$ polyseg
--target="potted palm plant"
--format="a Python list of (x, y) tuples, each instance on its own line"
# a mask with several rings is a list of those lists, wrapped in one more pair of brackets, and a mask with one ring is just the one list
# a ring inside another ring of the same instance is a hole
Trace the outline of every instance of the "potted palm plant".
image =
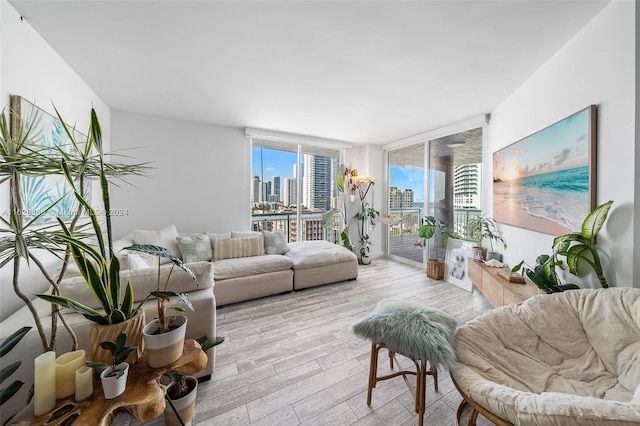
[[(154, 368), (162, 367), (170, 364), (179, 359), (182, 353), (187, 324), (187, 319), (184, 308), (176, 305), (170, 308), (177, 314), (167, 315), (167, 303), (173, 297), (178, 297), (188, 309), (194, 311), (194, 307), (189, 300), (187, 294), (169, 290), (168, 287), (173, 269), (177, 267), (186, 273), (198, 284), (197, 278), (194, 273), (176, 256), (168, 248), (146, 244), (134, 244), (123, 249), (155, 255), (158, 259), (158, 275), (157, 290), (150, 293), (149, 297), (155, 297), (157, 301), (157, 307), (158, 317), (144, 326), (142, 331), (148, 354), (149, 365)], [(170, 260), (172, 265), (164, 284), (162, 284), (160, 271), (162, 258)]]
[[(175, 426), (188, 423), (192, 418), (195, 412), (195, 405), (197, 394), (197, 388), (198, 382), (196, 378), (177, 371), (171, 371), (163, 374), (171, 381), (166, 390), (166, 398), (168, 403), (165, 409), (165, 421), (167, 426)], [(219, 345), (224, 341), (224, 337), (211, 338), (207, 336), (203, 336), (195, 340), (200, 344), (203, 351), (206, 352), (213, 347)]]
[(426, 246), (425, 242), (431, 238), (435, 238), (436, 253), (436, 257), (434, 258), (429, 257), (427, 261), (427, 268), (426, 270), (427, 276), (433, 279), (440, 280), (444, 279), (445, 261), (437, 255), (440, 247), (444, 247), (447, 238), (457, 238), (457, 234), (453, 230), (453, 229), (441, 220), (433, 216), (426, 216), (423, 220), (423, 224), (418, 230), (418, 234), (423, 240), (423, 247)]
[(129, 354), (137, 348), (126, 345), (127, 336), (125, 332), (121, 332), (114, 342), (110, 341), (99, 342), (101, 347), (110, 353), (111, 361), (109, 364), (100, 362), (89, 362), (85, 364), (89, 367), (99, 368), (103, 369), (100, 376), (105, 399), (112, 399), (120, 395), (125, 391), (129, 368), (129, 364), (125, 361)]

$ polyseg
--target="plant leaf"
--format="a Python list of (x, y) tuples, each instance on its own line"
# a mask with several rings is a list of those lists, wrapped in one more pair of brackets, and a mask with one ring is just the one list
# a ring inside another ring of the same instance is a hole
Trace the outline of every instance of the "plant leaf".
[(5, 367), (3, 367), (0, 371), (0, 384), (2, 383), (9, 377), (19, 368), (22, 363), (22, 361), (17, 361)]
[(593, 240), (600, 230), (606, 220), (609, 211), (614, 200), (611, 200), (595, 208), (585, 219), (582, 225), (581, 233), (586, 239)]
[(5, 355), (14, 348), (17, 343), (21, 340), (32, 327), (26, 326), (21, 328), (13, 333), (6, 339), (0, 345), (0, 357)]
[(7, 401), (14, 395), (17, 393), (24, 383), (20, 381), (14, 381), (13, 383), (6, 388), (0, 390), (0, 405), (4, 404)]

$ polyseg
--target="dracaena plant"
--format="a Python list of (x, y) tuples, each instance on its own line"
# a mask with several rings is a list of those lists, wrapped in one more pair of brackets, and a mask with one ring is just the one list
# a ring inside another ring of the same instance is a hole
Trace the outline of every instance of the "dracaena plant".
[(358, 185), (352, 180), (352, 176), (357, 176), (357, 170), (347, 168), (342, 164), (340, 164), (336, 179), (336, 185), (338, 192), (343, 195), (342, 209), (333, 208), (322, 215), (322, 221), (324, 227), (329, 227), (333, 219), (334, 215), (339, 214), (343, 222), (343, 228), (340, 234), (340, 238), (344, 247), (353, 251), (354, 247), (349, 234), (349, 229), (351, 222), (354, 218), (348, 218), (346, 208), (347, 204), (346, 191), (350, 191), (354, 195)]
[(104, 159), (101, 129), (96, 112), (92, 108), (89, 142), (98, 154), (98, 173), (104, 206), (106, 226), (106, 242), (97, 212), (77, 187), (70, 165), (65, 157), (61, 159), (61, 170), (79, 204), (88, 214), (94, 237), (97, 242), (95, 246), (88, 243), (84, 238), (80, 238), (72, 232), (62, 219), (57, 218), (61, 230), (58, 236), (59, 240), (66, 244), (81, 274), (103, 311), (103, 313), (74, 300), (57, 294), (40, 294), (39, 297), (49, 302), (80, 313), (88, 319), (102, 325), (121, 323), (133, 317), (141, 306), (134, 307), (134, 292), (130, 281), (126, 285), (123, 297), (121, 296), (120, 265), (118, 258), (114, 255), (110, 208), (109, 182), (107, 178), (107, 166)]
[[(197, 278), (193, 272), (184, 264), (182, 260), (173, 254), (169, 249), (160, 246), (145, 244), (134, 244), (123, 249), (125, 250), (131, 250), (153, 255), (158, 258), (157, 289), (149, 294), (157, 299), (157, 307), (158, 317), (161, 327), (161, 334), (170, 331), (169, 317), (166, 313), (166, 303), (173, 297), (178, 297), (192, 312), (195, 309), (188, 298), (187, 294), (168, 290), (171, 275), (175, 267), (177, 267), (182, 270), (198, 284)], [(164, 283), (162, 285), (160, 270), (162, 258), (170, 260), (172, 265)], [(184, 314), (186, 310), (179, 306), (173, 306), (172, 309), (177, 312)]]
[(593, 270), (603, 288), (608, 288), (609, 286), (603, 272), (600, 256), (596, 248), (595, 241), (596, 237), (606, 220), (613, 201), (608, 201), (594, 209), (583, 221), (580, 232), (570, 233), (556, 237), (553, 242), (553, 255), (544, 254), (537, 257), (535, 266), (531, 266), (522, 261), (512, 268), (512, 272), (520, 272), (527, 275), (538, 287), (548, 293), (552, 293), (581, 288), (577, 285), (572, 283), (562, 283), (556, 271), (557, 268), (564, 269), (564, 262), (561, 257), (565, 258), (570, 274), (579, 275), (579, 265), (584, 262)]

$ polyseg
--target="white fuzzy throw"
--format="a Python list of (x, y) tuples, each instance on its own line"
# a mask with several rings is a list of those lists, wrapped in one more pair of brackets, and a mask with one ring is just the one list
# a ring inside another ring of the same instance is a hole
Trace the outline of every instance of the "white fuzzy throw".
[(383, 299), (376, 306), (370, 314), (352, 326), (352, 330), (357, 336), (368, 339), (376, 343), (383, 343), (390, 350), (417, 360), (428, 360), (431, 364), (449, 369), (454, 368), (456, 359), (453, 344), (457, 323), (455, 319), (441, 310), (425, 307), (410, 301), (391, 299)]

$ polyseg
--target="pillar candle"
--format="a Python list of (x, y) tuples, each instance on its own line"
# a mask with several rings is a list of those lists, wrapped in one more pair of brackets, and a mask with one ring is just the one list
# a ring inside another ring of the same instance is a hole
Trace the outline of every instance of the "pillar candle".
[(92, 395), (93, 391), (93, 371), (91, 368), (84, 366), (75, 371), (75, 400), (78, 401), (83, 400), (87, 398)]
[(56, 403), (55, 374), (55, 361), (56, 355), (54, 351), (50, 351), (44, 353), (36, 358), (34, 362), (34, 414), (38, 416), (48, 412), (54, 408)]
[(84, 366), (85, 366), (85, 350), (78, 350), (76, 351), (68, 352), (58, 357), (55, 362), (55, 391), (57, 399), (65, 398), (75, 393), (75, 371)]

